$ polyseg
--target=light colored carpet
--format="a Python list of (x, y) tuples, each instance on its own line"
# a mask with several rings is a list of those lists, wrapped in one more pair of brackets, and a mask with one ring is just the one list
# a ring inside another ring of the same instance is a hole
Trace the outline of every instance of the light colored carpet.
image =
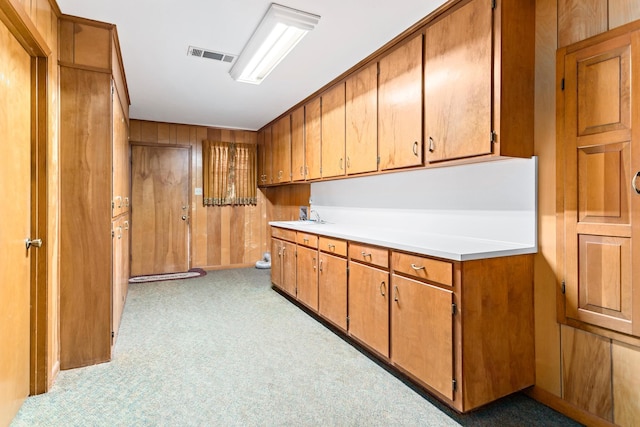
[[(243, 269), (209, 272), (206, 276), (193, 279), (131, 285), (113, 358), (110, 363), (61, 372), (50, 393), (28, 398), (11, 426), (361, 426), (438, 426), (459, 425), (454, 414), (441, 411), (438, 403), (433, 404), (270, 288), (269, 270)], [(541, 416), (555, 426), (560, 418), (556, 413), (534, 402), (543, 412)], [(463, 424), (475, 424), (482, 417), (480, 412), (471, 418), (459, 417)], [(502, 425), (520, 425), (522, 410), (516, 412), (515, 422), (498, 422)], [(491, 415), (488, 426), (501, 419)], [(538, 414), (523, 415), (529, 420)], [(499, 414), (501, 410), (494, 408), (488, 410)]]

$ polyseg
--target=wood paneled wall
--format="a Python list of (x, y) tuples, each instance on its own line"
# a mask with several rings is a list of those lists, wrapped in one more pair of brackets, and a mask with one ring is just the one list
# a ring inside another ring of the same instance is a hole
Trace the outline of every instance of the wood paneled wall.
[(256, 206), (237, 206), (231, 207), (203, 206), (202, 195), (195, 195), (195, 188), (202, 188), (202, 141), (206, 139), (225, 142), (257, 143), (257, 132), (135, 120), (130, 121), (130, 141), (146, 143), (190, 146), (192, 150), (191, 181), (192, 204), (191, 209), (191, 266), (210, 269), (241, 267), (254, 265), (256, 261), (262, 259), (263, 253), (269, 250), (269, 238), (268, 221), (298, 219), (298, 206), (308, 205), (310, 186), (305, 184), (258, 190), (258, 202)]
[(640, 417), (640, 364), (640, 349), (602, 336), (558, 324), (557, 312), (563, 310), (560, 284), (563, 277), (563, 263), (557, 255), (562, 255), (562, 230), (556, 222), (556, 215), (562, 212), (563, 188), (563, 176), (556, 176), (556, 151), (563, 148), (556, 145), (556, 92), (558, 79), (556, 75), (556, 49), (601, 33), (640, 18), (640, 2), (633, 0), (536, 0), (536, 46), (535, 153), (539, 159), (538, 228), (539, 250), (534, 263), (536, 354), (536, 386), (532, 392), (533, 396), (586, 424), (603, 425), (610, 420), (620, 425), (634, 425)]

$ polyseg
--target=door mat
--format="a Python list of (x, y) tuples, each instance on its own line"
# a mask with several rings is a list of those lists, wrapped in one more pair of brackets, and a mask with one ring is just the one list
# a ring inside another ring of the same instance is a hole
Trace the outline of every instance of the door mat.
[(129, 279), (129, 283), (142, 283), (173, 280), (193, 278), (196, 277), (204, 276), (207, 274), (205, 270), (198, 268), (193, 268), (185, 272), (167, 273), (163, 274), (149, 275), (134, 276)]

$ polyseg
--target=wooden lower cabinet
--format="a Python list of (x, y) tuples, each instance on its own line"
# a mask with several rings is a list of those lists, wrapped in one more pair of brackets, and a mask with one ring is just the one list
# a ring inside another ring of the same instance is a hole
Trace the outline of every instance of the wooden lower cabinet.
[(336, 256), (323, 253), (320, 253), (319, 258), (318, 303), (318, 311), (320, 315), (344, 331), (347, 331), (347, 260)]
[(454, 377), (453, 354), (453, 316), (452, 312), (453, 292), (448, 290), (399, 276), (392, 275), (391, 329), (391, 361), (397, 367), (415, 377), (449, 399), (453, 400), (453, 382)]
[(297, 280), (297, 300), (317, 312), (318, 308), (318, 250), (298, 245), (296, 262)]
[(351, 262), (349, 266), (348, 295), (348, 305), (349, 321), (348, 332), (350, 336), (354, 338), (385, 358), (389, 358), (389, 273), (384, 270), (363, 264)]
[(296, 297), (296, 246), (294, 243), (272, 238), (272, 258), (271, 279), (273, 284), (290, 295)]

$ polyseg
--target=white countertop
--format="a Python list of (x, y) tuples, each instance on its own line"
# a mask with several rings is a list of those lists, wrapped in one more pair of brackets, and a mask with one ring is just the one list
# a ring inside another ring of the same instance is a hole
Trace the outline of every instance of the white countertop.
[(418, 233), (391, 229), (366, 227), (348, 224), (319, 223), (311, 221), (271, 221), (270, 225), (288, 229), (385, 247), (420, 254), (457, 261), (464, 261), (524, 254), (532, 254), (537, 252), (537, 247), (529, 245), (493, 240), (460, 237), (428, 233)]

